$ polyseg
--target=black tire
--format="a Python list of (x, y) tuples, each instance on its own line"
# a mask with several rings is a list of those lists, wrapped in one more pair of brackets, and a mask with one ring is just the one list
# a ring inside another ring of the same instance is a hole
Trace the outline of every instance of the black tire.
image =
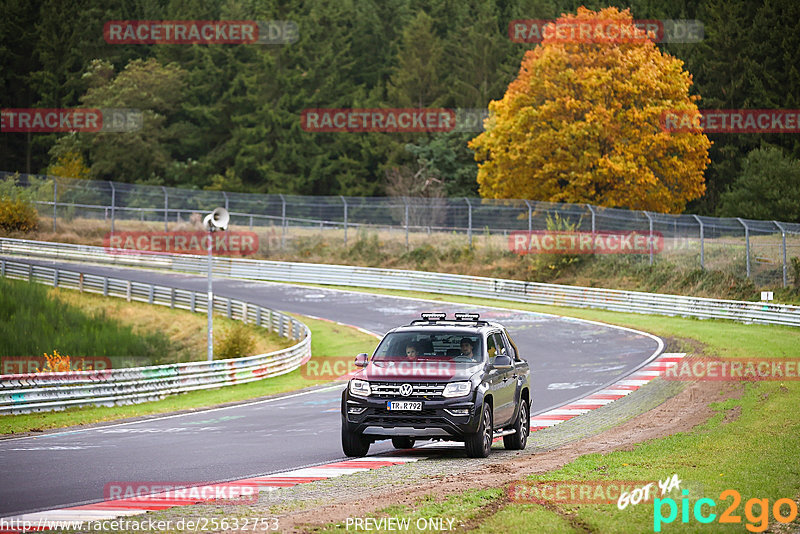
[(361, 457), (366, 456), (370, 446), (370, 440), (361, 434), (350, 431), (347, 427), (347, 424), (344, 420), (342, 424), (341, 434), (342, 448), (345, 455), (349, 457)]
[(503, 436), (504, 447), (508, 450), (522, 450), (525, 448), (530, 431), (530, 418), (528, 414), (528, 405), (527, 400), (523, 398), (520, 403), (520, 407), (518, 411), (518, 415), (510, 429), (517, 431), (513, 434)]
[(485, 458), (489, 456), (493, 439), (493, 429), (492, 427), (493, 419), (491, 406), (488, 403), (484, 402), (481, 418), (478, 429), (475, 433), (467, 436), (465, 440), (465, 446), (468, 457), (475, 458)]
[(415, 439), (410, 437), (395, 437), (391, 439), (393, 446), (397, 449), (412, 449), (415, 443)]

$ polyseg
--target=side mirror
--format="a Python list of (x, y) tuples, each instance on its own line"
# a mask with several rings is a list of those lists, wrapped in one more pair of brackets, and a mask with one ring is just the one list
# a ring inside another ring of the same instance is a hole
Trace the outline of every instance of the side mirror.
[(368, 354), (366, 353), (359, 353), (355, 358), (355, 366), (360, 367), (362, 368), (367, 366), (368, 362)]
[(493, 364), (494, 368), (501, 369), (508, 369), (512, 367), (512, 360), (508, 355), (502, 354), (495, 357)]

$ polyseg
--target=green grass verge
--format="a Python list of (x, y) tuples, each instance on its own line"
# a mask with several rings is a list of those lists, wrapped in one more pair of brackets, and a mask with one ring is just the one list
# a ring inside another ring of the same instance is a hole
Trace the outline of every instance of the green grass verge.
[[(57, 412), (49, 412), (8, 416), (0, 416), (0, 434), (7, 434), (89, 424), (126, 418), (165, 413), (182, 410), (195, 409), (293, 391), (308, 387), (326, 383), (327, 380), (314, 380), (303, 375), (301, 368), (284, 375), (250, 383), (170, 396), (164, 400), (127, 406), (75, 408)], [(360, 352), (371, 352), (378, 342), (375, 338), (354, 328), (338, 325), (334, 323), (296, 316), (312, 329), (312, 353), (315, 359), (342, 356), (353, 357)]]
[(161, 332), (135, 332), (132, 326), (114, 318), (107, 317), (103, 310), (88, 312), (53, 297), (45, 286), (22, 281), (0, 278), (0, 356), (20, 357), (41, 356), (44, 352), (51, 353), (56, 348), (63, 354), (74, 356), (124, 356), (151, 358), (170, 351), (171, 345), (169, 338)]
[[(770, 510), (769, 520), (773, 526), (772, 506), (778, 498), (796, 499), (800, 491), (800, 412), (800, 383), (772, 381), (745, 384), (741, 398), (711, 404), (717, 415), (690, 431), (639, 444), (633, 450), (583, 456), (560, 469), (530, 480), (642, 480), (665, 479), (676, 473), (689, 493), (689, 520), (682, 524), (680, 494), (673, 492), (678, 508), (677, 518), (670, 524), (663, 524), (662, 532), (742, 532), (749, 523), (755, 530), (762, 526), (759, 505), (751, 506), (751, 519), (746, 516), (746, 504), (750, 498), (768, 499)], [(644, 330), (669, 339), (672, 348), (722, 357), (797, 358), (800, 345), (800, 329), (773, 325), (746, 325), (729, 321), (707, 320), (536, 305), (414, 292), (361, 290), (370, 292), (458, 302), (475, 306), (494, 306), (566, 315)], [(654, 532), (654, 504), (649, 502), (619, 510), (616, 505), (568, 505), (551, 501), (546, 507), (534, 504), (510, 502), (488, 515), (477, 527), (482, 532), (559, 532), (587, 531), (609, 533)], [(740, 516), (742, 522), (724, 525), (719, 523), (719, 516), (732, 502), (730, 498), (720, 500), (720, 493), (728, 488), (738, 491), (742, 499), (734, 515)], [(693, 507), (698, 498), (711, 498), (717, 503), (715, 521), (707, 525), (697, 522), (693, 515)], [(425, 507), (414, 507), (396, 514), (400, 518), (418, 516)], [(469, 500), (472, 493), (468, 492), (443, 501)], [(670, 511), (665, 504), (664, 515)]]

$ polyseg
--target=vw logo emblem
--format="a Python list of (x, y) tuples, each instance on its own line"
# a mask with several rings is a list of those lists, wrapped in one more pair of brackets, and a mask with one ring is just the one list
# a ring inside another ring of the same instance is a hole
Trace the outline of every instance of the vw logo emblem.
[(410, 383), (409, 385), (407, 383), (400, 386), (399, 391), (400, 395), (406, 397), (410, 396), (413, 392), (413, 388)]

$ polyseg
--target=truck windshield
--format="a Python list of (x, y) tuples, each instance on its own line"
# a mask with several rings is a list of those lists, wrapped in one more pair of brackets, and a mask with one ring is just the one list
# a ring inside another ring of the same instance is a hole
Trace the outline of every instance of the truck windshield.
[(459, 363), (476, 363), (482, 361), (483, 348), (480, 334), (465, 332), (439, 331), (427, 331), (421, 332), (399, 332), (391, 333), (384, 337), (376, 351), (373, 361), (423, 360), (446, 359)]

